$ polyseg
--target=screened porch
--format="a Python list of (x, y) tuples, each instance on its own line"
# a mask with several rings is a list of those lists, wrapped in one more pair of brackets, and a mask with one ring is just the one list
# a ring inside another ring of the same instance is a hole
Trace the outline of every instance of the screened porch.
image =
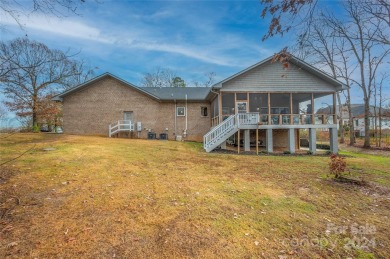
[(260, 125), (320, 125), (335, 124), (336, 120), (335, 101), (335, 93), (273, 93), (251, 92), (222, 92), (214, 100), (211, 105), (211, 126), (214, 127), (230, 116), (238, 114), (243, 114), (242, 118), (249, 119), (256, 117), (256, 123)]

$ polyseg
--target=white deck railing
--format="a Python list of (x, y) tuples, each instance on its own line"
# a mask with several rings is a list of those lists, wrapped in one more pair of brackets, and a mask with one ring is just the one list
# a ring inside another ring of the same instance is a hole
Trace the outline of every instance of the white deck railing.
[(119, 132), (127, 131), (129, 132), (134, 131), (134, 123), (131, 122), (133, 121), (127, 120), (119, 120), (115, 123), (113, 123), (109, 125), (109, 137), (113, 137), (111, 136)]
[(231, 115), (220, 124), (218, 125), (207, 133), (204, 137), (204, 147), (206, 150), (208, 152), (215, 148), (216, 146), (220, 144), (219, 142), (226, 140), (226, 139), (231, 136), (229, 134), (237, 128), (236, 117), (235, 115)]
[(259, 122), (259, 117), (260, 119), (259, 113), (238, 113), (236, 115), (238, 119), (238, 125), (249, 125), (258, 124)]

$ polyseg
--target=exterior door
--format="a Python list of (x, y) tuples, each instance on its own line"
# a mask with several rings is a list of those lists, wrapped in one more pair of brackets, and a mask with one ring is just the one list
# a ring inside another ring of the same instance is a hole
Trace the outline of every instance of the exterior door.
[[(134, 124), (133, 119), (133, 112), (131, 111), (125, 111), (124, 114), (124, 119), (125, 123), (128, 123), (130, 120), (132, 125)], [(129, 129), (129, 130), (131, 129), (130, 125), (128, 126), (124, 126), (124, 127)]]
[(237, 113), (247, 113), (248, 111), (248, 102), (246, 101), (239, 101), (241, 102), (236, 102), (236, 109)]
[(124, 120), (127, 121), (133, 121), (133, 112), (131, 111), (125, 111), (124, 114)]

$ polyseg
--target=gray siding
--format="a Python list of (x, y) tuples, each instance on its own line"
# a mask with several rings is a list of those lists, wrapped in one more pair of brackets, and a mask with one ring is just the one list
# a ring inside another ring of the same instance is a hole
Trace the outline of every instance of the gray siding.
[(222, 84), (222, 91), (259, 91), (286, 92), (284, 91), (293, 92), (332, 92), (336, 90), (336, 88), (325, 81), (295, 65), (290, 63), (290, 67), (286, 69), (278, 62), (272, 63), (267, 61), (267, 63), (256, 67)]

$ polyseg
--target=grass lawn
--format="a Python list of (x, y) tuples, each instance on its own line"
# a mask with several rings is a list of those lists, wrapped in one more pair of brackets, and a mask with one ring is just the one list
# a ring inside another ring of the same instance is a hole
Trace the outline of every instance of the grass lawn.
[[(368, 186), (337, 183), (326, 178), (329, 158), (324, 156), (258, 156), (214, 153), (205, 153), (200, 143), (137, 140), (48, 134), (17, 134), (7, 137), (0, 135), (0, 164), (32, 148), (29, 152), (19, 158), (0, 167), (0, 258), (11, 257), (48, 258), (52, 257), (71, 258), (79, 257), (156, 258), (166, 257), (293, 258), (384, 258), (390, 255), (390, 157), (350, 152), (345, 152), (348, 170), (369, 182)], [(51, 151), (43, 151), (48, 147), (56, 149)]]

